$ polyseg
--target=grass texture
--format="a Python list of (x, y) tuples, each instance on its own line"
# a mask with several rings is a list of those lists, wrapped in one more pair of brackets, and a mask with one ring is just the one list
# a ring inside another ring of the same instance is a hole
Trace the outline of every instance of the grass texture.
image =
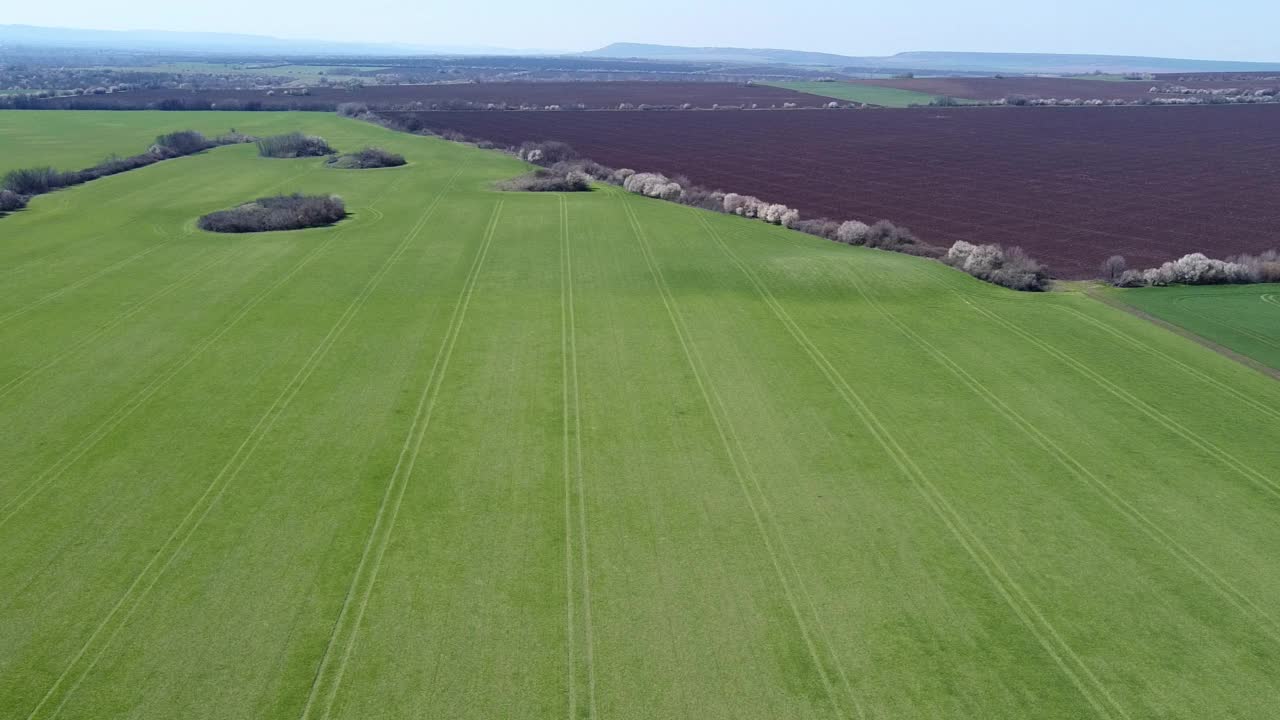
[[(161, 130), (229, 125), (259, 135), (301, 129), (345, 149), (371, 144), (406, 155), (409, 166), (361, 173), (332, 172), (318, 159), (264, 160), (251, 145), (221, 148), (36, 198), (29, 209), (0, 220), (0, 703), (0, 718), (362, 718), (1271, 718), (1280, 702), (1280, 448), (1280, 385), (1209, 350), (1078, 293), (1015, 295), (922, 259), (833, 244), (773, 227), (607, 190), (573, 195), (494, 193), (493, 182), (525, 170), (506, 156), (314, 113), (189, 114), (0, 113), (0, 157), (10, 158), (14, 135), (66, 134), (88, 162), (118, 143), (133, 149)], [(198, 215), (261, 196), (292, 192), (341, 194), (353, 216), (337, 227), (247, 236), (210, 235), (194, 229)], [(108, 121), (135, 128), (91, 145), (92, 129)]]

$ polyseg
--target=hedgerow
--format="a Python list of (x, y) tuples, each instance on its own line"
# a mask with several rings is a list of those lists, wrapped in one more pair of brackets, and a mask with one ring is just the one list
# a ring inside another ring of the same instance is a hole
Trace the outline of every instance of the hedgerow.
[(8, 172), (0, 181), (0, 212), (7, 212), (25, 207), (31, 197), (62, 188), (81, 184), (104, 177), (144, 167), (167, 159), (189, 155), (217, 146), (251, 141), (250, 137), (234, 132), (210, 140), (197, 131), (186, 130), (158, 136), (147, 152), (127, 157), (109, 156), (97, 165), (77, 171), (60, 171), (47, 166), (16, 169)]
[[(837, 221), (824, 218), (803, 218), (798, 210), (752, 196), (707, 189), (690, 184), (687, 179), (654, 172), (637, 172), (629, 168), (614, 169), (578, 156), (571, 146), (561, 141), (524, 142), (519, 147), (506, 147), (505, 151), (533, 164), (544, 166), (545, 172), (535, 172), (500, 184), (503, 189), (564, 190), (560, 182), (574, 171), (588, 178), (617, 185), (630, 192), (708, 210), (759, 220), (844, 244), (858, 245), (916, 256), (942, 259), (950, 253), (947, 249), (924, 242), (908, 229), (883, 219), (869, 225), (858, 220)], [(953, 247), (950, 252), (956, 255), (949, 263), (985, 280), (1017, 290), (1030, 291), (1045, 290), (1048, 285), (1048, 271), (1019, 248), (1004, 249), (997, 246), (979, 246), (994, 248), (983, 264), (969, 263), (968, 269), (958, 256), (966, 250)], [(437, 134), (444, 139), (493, 147), (492, 143), (470, 139), (458, 131), (444, 130)], [(397, 120), (374, 115), (371, 120), (395, 129), (407, 129)], [(413, 132), (435, 134), (418, 126)]]

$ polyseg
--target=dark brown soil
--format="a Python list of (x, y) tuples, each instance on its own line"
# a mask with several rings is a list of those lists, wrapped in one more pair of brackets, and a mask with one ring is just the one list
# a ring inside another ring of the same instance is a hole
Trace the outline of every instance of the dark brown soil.
[(527, 140), (560, 140), (572, 144), (582, 155), (611, 166), (686, 175), (692, 182), (792, 205), (810, 217), (888, 219), (908, 226), (928, 242), (946, 246), (957, 240), (1021, 245), (1063, 279), (1095, 277), (1101, 262), (1113, 253), (1127, 256), (1130, 267), (1147, 267), (1197, 250), (1216, 257), (1277, 247), (1280, 237), (1280, 106), (1206, 106), (1190, 107), (1047, 108), (581, 113), (419, 113), (425, 126), (512, 145)]
[(1037, 77), (979, 78), (955, 77), (873, 80), (857, 80), (850, 83), (910, 90), (934, 95), (977, 100), (994, 100), (1016, 95), (1030, 97), (1064, 99), (1136, 100), (1178, 96), (1173, 94), (1151, 93), (1150, 89), (1176, 85), (1197, 88), (1225, 88), (1252, 89), (1280, 87), (1280, 81), (1262, 79), (1258, 77), (1230, 81), (1200, 77), (1162, 76), (1156, 80), (1134, 81), (1109, 81), (1079, 78), (1041, 78)]

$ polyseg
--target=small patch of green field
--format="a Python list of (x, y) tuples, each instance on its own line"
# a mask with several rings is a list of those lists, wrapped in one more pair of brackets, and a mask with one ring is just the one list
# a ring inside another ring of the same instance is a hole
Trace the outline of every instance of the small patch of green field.
[(1115, 298), (1165, 321), (1174, 324), (1273, 368), (1280, 369), (1280, 284), (1259, 285), (1143, 288), (1107, 291)]
[[(251, 146), (226, 146), (42, 196), (0, 224), (0, 718), (76, 720), (107, 717), (322, 720), (377, 718), (761, 718), (1271, 718), (1280, 704), (1280, 450), (1280, 385), (1184, 338), (1078, 293), (1013, 294), (923, 259), (844, 246), (759, 223), (607, 190), (566, 195), (495, 193), (493, 183), (528, 169), (510, 157), (317, 113), (107, 113), (136, 131), (93, 144), (103, 113), (68, 113), (45, 130), (88, 160), (181, 127), (320, 134), (341, 150), (373, 145), (407, 156), (408, 166), (356, 173), (325, 169), (323, 159), (266, 160)], [(247, 236), (210, 235), (193, 227), (200, 214), (262, 196), (291, 192), (341, 194), (353, 216), (335, 227)], [(0, 112), (0, 125), (40, 138), (40, 114)], [(0, 134), (0, 157), (17, 146)]]
[(835, 99), (895, 108), (904, 108), (914, 104), (927, 104), (936, 99), (936, 95), (900, 89), (840, 82), (798, 82), (771, 82), (765, 84)]

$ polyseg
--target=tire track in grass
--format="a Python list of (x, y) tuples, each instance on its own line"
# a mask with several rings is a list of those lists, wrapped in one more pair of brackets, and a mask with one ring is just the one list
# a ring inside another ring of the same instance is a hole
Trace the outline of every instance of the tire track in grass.
[[(945, 284), (946, 289), (971, 308), (1069, 366), (1108, 392), (1141, 412), (1250, 481), (1269, 494), (1280, 499), (1280, 482), (1273, 480), (1206, 438), (1201, 437), (1152, 405), (1147, 403), (1110, 380), (1105, 374), (1094, 370), (1087, 365), (1023, 329), (1019, 326), (985, 307), (991, 303), (975, 304), (968, 297), (985, 300), (982, 296), (972, 295)], [(916, 267), (915, 272), (932, 277), (939, 277), (925, 267)]]
[(78, 351), (87, 347), (110, 331), (207, 271), (228, 261), (237, 254), (247, 252), (248, 247), (242, 247), (225, 253), (197, 267), (170, 284), (158, 290), (132, 307), (46, 361), (28, 369), (0, 386), (0, 400), (5, 397), (35, 375), (49, 368)]
[(1211, 441), (1196, 434), (1168, 415), (1113, 382), (1103, 374), (1023, 329), (1019, 326), (991, 310), (968, 300), (963, 294), (953, 290), (963, 302), (979, 313), (1053, 357), (1116, 397), (1252, 482), (1272, 496), (1280, 499), (1280, 483), (1253, 468)]
[[(74, 669), (89, 652), (98, 638), (106, 634), (98, 649), (47, 717), (55, 718), (96, 666), (103, 655), (155, 586), (177, 559), (203, 522), (283, 414), (392, 268), (416, 238), (440, 201), (450, 188), (447, 184), (393, 251), (351, 302), (269, 407), (180, 522), (135, 578), (29, 715), (27, 720), (34, 720), (49, 703)], [(129, 605), (108, 633), (107, 629), (126, 605)]]
[(1109, 506), (1132, 523), (1160, 547), (1180, 562), (1199, 579), (1247, 617), (1264, 623), (1258, 628), (1273, 640), (1280, 641), (1280, 629), (1276, 620), (1258, 603), (1218, 573), (1216, 569), (1178, 541), (1107, 482), (1098, 476), (1033, 423), (1025, 418), (943, 351), (896, 317), (869, 293), (851, 269), (852, 284), (862, 298), (902, 334), (927, 353), (1004, 418), (1020, 430), (1035, 444), (1051, 456), (1073, 476), (1099, 494)]
[(91, 450), (99, 442), (161, 390), (183, 370), (198, 359), (276, 290), (283, 286), (322, 254), (352, 226), (337, 230), (305, 255), (286, 273), (239, 308), (235, 314), (199, 343), (182, 359), (152, 379), (149, 383), (114, 410), (112, 414), (53, 464), (0, 507), (0, 527), (2, 527), (26, 506), (37, 495), (52, 484), (72, 465)]
[[(630, 203), (619, 197), (632, 229), (681, 346), (720, 439), (772, 566), (815, 669), (821, 680), (825, 693), (837, 716), (849, 717), (838, 698), (828, 671), (819, 656), (815, 641), (802, 614), (794, 591), (783, 567), (760, 508), (748, 485), (747, 476), (763, 500), (764, 495), (725, 406), (706, 373), (705, 367), (689, 332), (677, 310), (677, 304), (653, 255), (645, 233)], [(844, 680), (846, 693), (858, 716), (865, 717), (865, 713), (851, 687), (837, 657), (836, 664)], [(835, 656), (828, 637), (821, 640), (826, 647), (829, 655)]]
[(574, 598), (571, 495), (576, 492), (583, 603), (585, 657), (588, 679), (588, 718), (597, 718), (593, 631), (591, 609), (588, 529), (585, 502), (585, 475), (583, 466), (581, 410), (577, 361), (576, 328), (573, 288), (571, 243), (567, 202), (562, 194), (559, 199), (561, 252), (562, 368), (562, 393), (564, 441), (563, 455), (564, 471), (564, 485), (566, 593), (566, 629), (568, 652), (568, 689), (569, 719), (577, 719), (577, 652), (574, 628), (576, 621)]
[(732, 251), (706, 219), (698, 215), (704, 227), (734, 264), (751, 282), (759, 295), (853, 411), (902, 473), (911, 483), (1031, 634), (1099, 716), (1129, 718), (1128, 714), (1079, 656), (1064, 639), (967, 523), (946, 497), (920, 468), (879, 419), (866, 401), (848, 383), (840, 372), (811, 340), (771, 292)]
[(45, 295), (4, 315), (0, 315), (0, 326), (5, 324), (88, 284), (97, 279), (126, 266), (172, 243), (177, 237), (169, 237), (154, 245), (133, 255), (100, 269), (77, 281)]
[(1280, 298), (1275, 294), (1271, 294), (1263, 294), (1259, 297), (1263, 302), (1274, 305), (1280, 306)]
[[(318, 666), (306, 701), (299, 717), (308, 720), (318, 711), (321, 720), (329, 718), (348, 662), (354, 647), (382, 560), (392, 535), (408, 482), (413, 472), (459, 334), (476, 284), (497, 228), (504, 200), (499, 199), (496, 204), (451, 316), (447, 329), (418, 402), (413, 421), (403, 443), (396, 465), (386, 487), (363, 551)], [(339, 655), (331, 671), (336, 651)]]

